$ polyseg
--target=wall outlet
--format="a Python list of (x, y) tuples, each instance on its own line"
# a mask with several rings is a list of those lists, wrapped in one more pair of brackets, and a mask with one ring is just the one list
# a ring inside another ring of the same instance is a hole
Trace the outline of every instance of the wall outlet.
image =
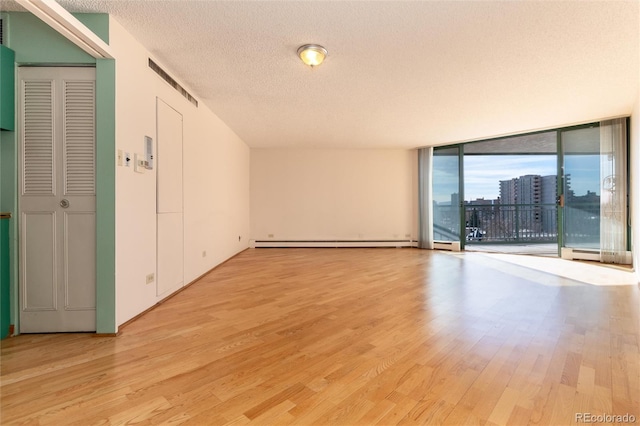
[(117, 149), (117, 166), (123, 166), (123, 151), (119, 149), (118, 151)]
[(131, 157), (129, 152), (125, 152), (124, 154), (125, 166), (128, 167), (130, 166), (132, 158)]
[(153, 283), (155, 279), (155, 274), (153, 273), (151, 273), (146, 276), (146, 284), (148, 284)]
[(203, 258), (207, 256), (207, 253), (205, 249), (203, 252), (202, 250), (202, 256)]

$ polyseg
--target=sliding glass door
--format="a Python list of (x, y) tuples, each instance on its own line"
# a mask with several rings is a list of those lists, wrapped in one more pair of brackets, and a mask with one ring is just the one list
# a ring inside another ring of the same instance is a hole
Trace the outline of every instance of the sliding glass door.
[(461, 241), (461, 212), (460, 208), (462, 200), (460, 174), (460, 146), (454, 146), (456, 147), (434, 148), (433, 155), (433, 184), (432, 188), (433, 202), (433, 239), (436, 241), (447, 241), (456, 242)]
[[(469, 143), (464, 146), (464, 202), (467, 250), (477, 249), (484, 250), (479, 246), (503, 246), (500, 250), (514, 252), (553, 255), (557, 252), (556, 206), (557, 186), (557, 131), (547, 131), (486, 141)], [(511, 251), (508, 245), (521, 247)]]
[(598, 254), (601, 261), (608, 263), (629, 263), (628, 190), (628, 162), (627, 158), (628, 146), (627, 118), (610, 120), (570, 129), (560, 130), (560, 151), (559, 172), (561, 184), (560, 213), (561, 234), (560, 246), (577, 250), (587, 250)]
[(599, 125), (592, 126), (568, 130), (560, 131), (561, 147), (560, 173), (561, 179), (561, 222), (561, 246), (571, 248), (600, 250), (600, 146)]
[(628, 118), (621, 118), (578, 126), (437, 148), (433, 148), (432, 179), (433, 240), (437, 242), (459, 242), (461, 247), (473, 248), (495, 244), (529, 246), (536, 244), (535, 253), (554, 254), (563, 254), (610, 263), (630, 263), (628, 211)]

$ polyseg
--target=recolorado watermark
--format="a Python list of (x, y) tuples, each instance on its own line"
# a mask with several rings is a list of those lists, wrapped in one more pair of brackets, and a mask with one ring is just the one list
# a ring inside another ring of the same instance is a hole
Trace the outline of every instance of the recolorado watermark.
[(630, 423), (628, 424), (636, 423), (636, 416), (632, 414), (627, 413), (622, 415), (610, 414), (603, 414), (581, 413), (575, 413), (575, 419), (576, 423)]

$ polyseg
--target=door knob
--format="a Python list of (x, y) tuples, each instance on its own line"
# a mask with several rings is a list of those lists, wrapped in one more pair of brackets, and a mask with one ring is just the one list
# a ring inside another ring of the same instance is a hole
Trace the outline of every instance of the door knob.
[(62, 199), (60, 202), (60, 206), (63, 208), (68, 208), (70, 205), (69, 201), (66, 199)]

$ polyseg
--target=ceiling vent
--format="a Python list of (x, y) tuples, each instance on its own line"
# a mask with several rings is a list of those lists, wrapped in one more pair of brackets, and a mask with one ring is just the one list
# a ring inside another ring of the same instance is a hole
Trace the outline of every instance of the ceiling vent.
[(183, 96), (190, 102), (197, 107), (199, 102), (188, 92), (176, 81), (165, 71), (150, 58), (149, 57), (148, 63), (149, 67)]

